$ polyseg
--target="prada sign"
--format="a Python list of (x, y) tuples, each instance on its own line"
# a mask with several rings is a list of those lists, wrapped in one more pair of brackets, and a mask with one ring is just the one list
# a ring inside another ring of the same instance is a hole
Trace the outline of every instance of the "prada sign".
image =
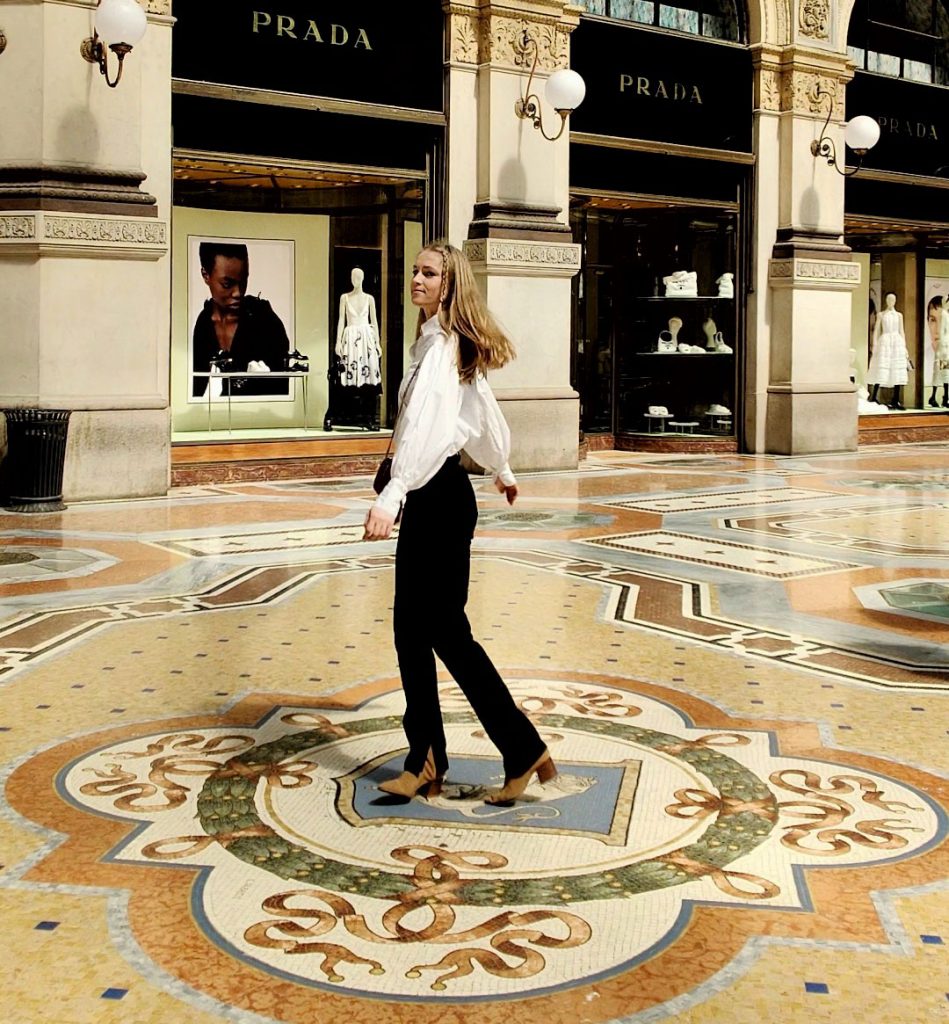
[(752, 69), (750, 52), (745, 48), (630, 26), (582, 18), (571, 39), (571, 66), (583, 76), (588, 87), (585, 101), (570, 118), (573, 131), (750, 152), (752, 120)]
[(881, 136), (876, 146), (868, 152), (863, 162), (868, 167), (936, 177), (949, 177), (949, 109), (945, 89), (858, 71), (846, 92), (847, 117), (863, 114), (873, 117), (880, 124)]
[(439, 0), (413, 0), (411, 11), (403, 5), (372, 0), (191, 0), (176, 5), (172, 65), (175, 78), (439, 111), (442, 107), (443, 14)]

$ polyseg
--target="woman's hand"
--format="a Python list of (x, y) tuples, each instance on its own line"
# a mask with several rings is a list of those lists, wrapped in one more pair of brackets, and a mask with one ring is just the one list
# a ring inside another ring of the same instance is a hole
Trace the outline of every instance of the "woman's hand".
[(367, 514), (364, 525), (364, 540), (384, 540), (390, 537), (394, 523), (394, 518), (374, 505)]
[(508, 485), (504, 484), (500, 477), (496, 477), (494, 481), (495, 486), (500, 493), (505, 495), (508, 504), (513, 506), (518, 494), (518, 489), (516, 485)]

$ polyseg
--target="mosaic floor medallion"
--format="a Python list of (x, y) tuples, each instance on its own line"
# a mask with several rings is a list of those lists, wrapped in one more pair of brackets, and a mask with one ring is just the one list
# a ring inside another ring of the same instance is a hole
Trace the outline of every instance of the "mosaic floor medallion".
[[(259, 986), (284, 986), (282, 1020), (310, 1020), (307, 999), (334, 994), (412, 1003), (420, 1021), (426, 1003), (562, 996), (581, 986), (609, 985), (692, 943), (703, 942), (703, 956), (666, 975), (666, 999), (693, 988), (725, 966), (755, 934), (800, 934), (802, 913), (817, 921), (812, 931), (847, 932), (847, 913), (822, 904), (818, 867), (847, 870), (852, 904), (873, 915), (870, 892), (882, 888), (881, 869), (898, 887), (902, 863), (914, 864), (914, 880), (945, 872), (945, 813), (921, 788), (923, 773), (821, 747), (815, 728), (797, 723), (743, 723), (683, 694), (617, 679), (565, 676), (515, 680), (511, 689), (538, 726), (560, 768), (559, 777), (509, 809), (484, 804), (485, 790), (501, 781), (499, 760), (457, 689), (443, 685), (443, 709), (452, 761), (447, 788), (435, 799), (396, 803), (375, 787), (399, 771), (404, 751), (401, 693), (388, 681), (331, 701), (249, 696), (221, 718), (153, 723), (75, 739), (38, 755), (12, 774), (6, 795), (18, 812), (67, 837), (25, 872), (22, 880), (107, 885), (131, 890), (129, 944), (201, 992), (228, 963), (229, 1000), (240, 1006), (243, 971)], [(81, 843), (67, 838), (85, 821)]]

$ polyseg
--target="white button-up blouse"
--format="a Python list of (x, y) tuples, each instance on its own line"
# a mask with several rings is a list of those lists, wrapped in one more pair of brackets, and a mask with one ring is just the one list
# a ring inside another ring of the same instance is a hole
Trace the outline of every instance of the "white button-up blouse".
[(424, 322), (420, 335), (410, 351), (412, 359), (400, 387), (400, 412), (393, 441), (395, 449), (390, 481), (376, 501), (376, 507), (395, 517), (408, 491), (420, 488), (433, 478), (446, 459), (464, 450), (480, 465), (508, 486), (517, 484), (508, 464), (510, 453), (510, 431), (485, 377), (479, 373), (471, 383), (461, 383), (458, 368), (458, 339), (444, 331), (436, 315)]

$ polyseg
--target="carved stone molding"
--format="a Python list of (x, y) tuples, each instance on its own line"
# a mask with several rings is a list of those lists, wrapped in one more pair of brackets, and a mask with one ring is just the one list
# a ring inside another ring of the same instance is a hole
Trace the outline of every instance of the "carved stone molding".
[(69, 215), (38, 211), (27, 214), (0, 215), (0, 256), (23, 256), (96, 257), (110, 259), (157, 260), (168, 252), (168, 227), (165, 221), (154, 219)]
[(844, 115), (844, 88), (840, 79), (832, 75), (810, 70), (800, 70), (793, 67), (785, 70), (781, 80), (780, 110), (818, 117), (826, 117), (828, 109), (828, 101), (822, 93), (830, 93), (833, 97), (833, 119), (840, 120)]
[(802, 35), (809, 38), (824, 40), (829, 39), (829, 29), (831, 10), (830, 0), (800, 0), (799, 15), (799, 28)]
[(792, 288), (797, 287), (815, 290), (851, 291), (861, 283), (861, 268), (859, 263), (848, 261), (791, 259), (769, 260), (769, 282), (773, 288)]
[(495, 16), (481, 20), (479, 36), (480, 46), (480, 62), (526, 70), (532, 66), (536, 49), (530, 44), (525, 45), (525, 32), (537, 43), (538, 70), (551, 71), (567, 68), (569, 64), (568, 29), (552, 23), (530, 20), (518, 17)]
[(82, 167), (47, 165), (28, 166), (0, 164), (0, 210), (54, 210), (84, 214), (153, 217), (157, 214), (156, 198), (141, 189), (145, 176), (141, 171), (108, 171)]
[(777, 112), (781, 110), (781, 77), (779, 72), (772, 68), (759, 68), (756, 81), (755, 109)]
[(2, 28), (0, 28), (0, 54), (3, 53), (7, 46), (7, 40)]
[(450, 16), (450, 58), (453, 63), (469, 64), (476, 65), (480, 63), (480, 42), (479, 19), (476, 14), (452, 12)]
[[(522, 70), (531, 68), (536, 52), (539, 70), (548, 72), (569, 67), (569, 35), (579, 22), (579, 9), (559, 9), (559, 13), (522, 12), (458, 3), (446, 3), (443, 8), (449, 16), (449, 56), (452, 63), (475, 65), (489, 64)], [(537, 43), (536, 51), (532, 43), (525, 44), (525, 31)], [(551, 5), (551, 11), (558, 5)]]
[(29, 239), (36, 237), (36, 218), (32, 216), (17, 216), (0, 216), (0, 240), (11, 239)]
[(572, 277), (581, 267), (581, 245), (573, 243), (555, 243), (531, 242), (497, 239), (477, 239), (464, 241), (464, 252), (477, 269), (492, 274), (507, 274), (550, 277)]
[[(171, 14), (172, 6), (172, 0), (145, 0), (145, 8), (149, 14), (167, 16)], [(139, 0), (140, 4), (143, 1)]]

